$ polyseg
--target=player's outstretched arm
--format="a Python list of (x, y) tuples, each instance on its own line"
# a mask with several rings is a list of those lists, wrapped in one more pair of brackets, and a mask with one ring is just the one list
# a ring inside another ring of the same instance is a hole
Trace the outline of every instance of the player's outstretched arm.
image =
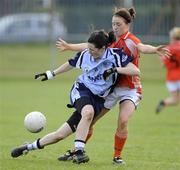
[(146, 54), (150, 54), (155, 53), (159, 55), (160, 56), (164, 56), (168, 58), (172, 55), (171, 54), (169, 50), (170, 49), (167, 49), (165, 45), (161, 45), (156, 47), (154, 46), (140, 43), (137, 45), (137, 47), (140, 51), (141, 52)]
[(56, 41), (56, 45), (57, 49), (61, 52), (69, 50), (72, 51), (82, 51), (87, 48), (87, 43), (83, 43), (75, 44), (68, 43), (62, 39), (61, 38)]
[(53, 71), (51, 71), (49, 70), (43, 73), (37, 74), (35, 75), (35, 79), (41, 79), (41, 81), (44, 81), (49, 80), (54, 78), (54, 76), (57, 76), (55, 75), (60, 74), (68, 71), (72, 69), (73, 67), (68, 63), (70, 62), (67, 62), (65, 63)]

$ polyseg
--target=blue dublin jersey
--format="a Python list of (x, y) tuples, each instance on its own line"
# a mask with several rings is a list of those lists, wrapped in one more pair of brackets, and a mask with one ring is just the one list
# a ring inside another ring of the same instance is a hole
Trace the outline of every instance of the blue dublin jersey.
[(104, 71), (111, 68), (118, 67), (125, 67), (128, 63), (132, 61), (132, 57), (125, 54), (122, 49), (111, 48), (107, 48), (101, 58), (97, 60), (94, 59), (87, 49), (81, 52), (77, 53), (75, 57), (71, 59), (69, 59), (69, 64), (74, 67), (82, 69), (82, 74), (78, 76), (77, 81), (77, 82), (82, 83), (94, 94), (99, 96), (104, 97), (108, 95), (117, 78), (117, 73), (112, 74), (108, 79), (109, 80), (104, 80), (103, 75)]

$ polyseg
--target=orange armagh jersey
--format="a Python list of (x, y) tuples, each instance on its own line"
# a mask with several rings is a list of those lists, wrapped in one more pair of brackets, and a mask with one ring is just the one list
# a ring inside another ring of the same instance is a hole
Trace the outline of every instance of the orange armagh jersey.
[[(133, 59), (132, 63), (139, 67), (140, 52), (139, 51), (137, 47), (137, 43), (138, 44), (142, 42), (135, 36), (132, 33), (128, 32), (124, 34), (119, 38), (119, 40), (113, 43), (112, 43), (110, 47), (115, 48), (123, 48), (125, 53), (128, 55), (130, 55), (134, 58)], [(139, 93), (141, 93), (141, 85), (140, 78), (139, 76), (135, 76), (121, 75), (117, 83), (117, 86), (120, 87), (127, 87), (132, 88), (130, 89), (136, 88)]]
[(162, 57), (162, 60), (165, 66), (167, 71), (166, 78), (167, 81), (175, 81), (180, 80), (180, 41), (176, 41), (176, 42), (169, 44), (167, 47), (170, 51), (172, 55), (170, 58), (168, 58)]

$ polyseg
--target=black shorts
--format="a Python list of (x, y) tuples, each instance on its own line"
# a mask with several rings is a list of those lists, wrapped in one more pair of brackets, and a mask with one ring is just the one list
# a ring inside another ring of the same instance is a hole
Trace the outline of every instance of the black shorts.
[(71, 105), (77, 110), (81, 113), (81, 109), (84, 108), (82, 107), (88, 104), (92, 105), (94, 109), (95, 114), (98, 114), (100, 111), (104, 106), (104, 104), (105, 100), (103, 98), (98, 96), (98, 95), (93, 94), (83, 83), (76, 82), (73, 86), (70, 93), (70, 97)]
[[(103, 103), (102, 101), (102, 105), (98, 104), (97, 104), (92, 101), (95, 101), (90, 99), (92, 98), (86, 97), (82, 97), (76, 101), (75, 102), (74, 106), (76, 110), (70, 117), (66, 122), (68, 123), (71, 128), (73, 132), (75, 132), (78, 125), (80, 121), (82, 116), (81, 117), (81, 112), (82, 108), (86, 105), (92, 105), (95, 111), (95, 113), (93, 119), (98, 115), (99, 115), (103, 107)], [(101, 103), (100, 101), (99, 103)]]
[(67, 121), (66, 121), (69, 125), (73, 132), (75, 132), (78, 125), (80, 121), (82, 116), (81, 115), (81, 114), (76, 111), (74, 111)]

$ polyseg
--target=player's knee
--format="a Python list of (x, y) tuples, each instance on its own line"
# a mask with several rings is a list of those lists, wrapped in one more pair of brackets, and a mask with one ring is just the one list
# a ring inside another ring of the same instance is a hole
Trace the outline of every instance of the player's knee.
[[(122, 133), (126, 133), (127, 129), (128, 121), (128, 119), (122, 119), (118, 120), (120, 121), (116, 130), (116, 133), (121, 134)], [(121, 136), (121, 135), (120, 134), (120, 136)]]
[(126, 127), (128, 123), (128, 117), (121, 117), (120, 120), (120, 126), (122, 127)]
[(87, 120), (85, 121), (89, 121), (88, 122), (93, 120), (94, 112), (94, 111), (90, 109), (88, 110), (84, 110), (82, 114), (82, 119)]

